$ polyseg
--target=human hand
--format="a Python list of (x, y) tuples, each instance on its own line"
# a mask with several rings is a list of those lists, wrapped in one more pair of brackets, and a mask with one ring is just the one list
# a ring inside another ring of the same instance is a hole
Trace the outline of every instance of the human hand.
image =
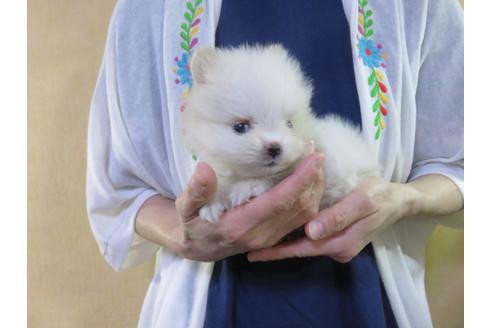
[(339, 262), (345, 263), (349, 261), (359, 253), (374, 237), (377, 233), (403, 217), (417, 214), (420, 203), (420, 193), (409, 185), (396, 183), (389, 183), (380, 178), (368, 178), (361, 183), (358, 188), (332, 207), (320, 211), (318, 216), (305, 225), (306, 236), (292, 241), (282, 243), (273, 247), (250, 252), (247, 257), (251, 261), (263, 261), (276, 260), (293, 257), (328, 256)]
[(216, 261), (229, 256), (249, 251), (273, 246), (290, 232), (302, 226), (318, 214), (319, 204), (324, 188), (324, 179), (322, 170), (324, 157), (320, 152), (309, 155), (301, 162), (293, 173), (269, 191), (255, 198), (250, 202), (227, 211), (217, 223), (213, 224), (202, 219), (198, 215), (199, 209), (211, 199), (215, 191), (217, 180), (212, 168), (205, 163), (199, 163), (187, 188), (178, 198), (175, 203), (180, 223), (178, 253), (185, 258), (202, 261)]

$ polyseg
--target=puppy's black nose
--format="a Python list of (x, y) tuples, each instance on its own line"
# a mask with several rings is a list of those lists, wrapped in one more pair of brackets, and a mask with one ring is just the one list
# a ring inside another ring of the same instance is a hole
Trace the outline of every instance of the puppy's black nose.
[(267, 153), (273, 158), (274, 158), (280, 155), (282, 151), (281, 147), (280, 145), (276, 143), (273, 143), (269, 145), (267, 149)]

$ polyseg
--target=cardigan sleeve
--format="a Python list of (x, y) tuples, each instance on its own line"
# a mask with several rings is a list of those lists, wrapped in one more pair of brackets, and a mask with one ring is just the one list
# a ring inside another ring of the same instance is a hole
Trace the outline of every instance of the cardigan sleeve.
[(152, 243), (138, 236), (134, 229), (135, 219), (142, 204), (149, 198), (157, 194), (173, 199), (174, 195), (170, 188), (166, 147), (161, 142), (162, 125), (159, 119), (162, 107), (158, 100), (163, 97), (154, 87), (157, 83), (153, 80), (157, 71), (154, 61), (142, 60), (146, 55), (155, 53), (151, 41), (147, 47), (135, 46), (136, 40), (142, 40), (141, 34), (150, 35), (149, 31), (141, 29), (149, 28), (148, 17), (144, 16), (152, 10), (145, 10), (146, 3), (128, 1), (119, 1), (110, 25), (103, 61), (91, 104), (88, 131), (88, 145), (86, 195), (88, 217), (95, 238), (102, 254), (109, 264), (117, 271), (153, 258), (160, 246)]
[(429, 1), (425, 34), (421, 49), (421, 64), (418, 77), (416, 92), (417, 116), (413, 168), (410, 174), (410, 181), (427, 174), (441, 174), (452, 180), (463, 195), (464, 191), (464, 160), (463, 127), (464, 106), (463, 63), (464, 48), (463, 39), (463, 12), (456, 0), (433, 0)]
[(88, 216), (92, 230), (101, 252), (109, 264), (117, 271), (129, 266), (135, 265), (153, 256), (158, 247), (138, 236), (134, 231), (134, 223), (137, 212), (143, 203), (150, 197), (158, 193), (139, 178), (134, 166), (121, 154), (123, 150), (129, 151), (130, 145), (126, 144), (120, 133), (114, 131), (121, 122), (114, 122), (110, 111), (115, 110), (108, 99), (107, 72), (103, 63), (92, 102), (88, 132), (88, 151), (86, 192)]

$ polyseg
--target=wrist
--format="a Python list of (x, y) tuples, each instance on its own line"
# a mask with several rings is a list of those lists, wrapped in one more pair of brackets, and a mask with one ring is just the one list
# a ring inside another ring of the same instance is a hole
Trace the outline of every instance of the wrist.
[(173, 200), (167, 199), (159, 195), (156, 195), (145, 201), (137, 214), (134, 229), (139, 236), (154, 243), (165, 247), (177, 253), (181, 251), (182, 245), (182, 229)]
[(448, 178), (442, 175), (432, 174), (420, 177), (406, 184), (418, 197), (418, 205), (415, 215), (435, 216), (446, 215), (454, 213), (462, 209), (463, 207), (463, 200), (462, 195), (458, 187)]
[(409, 184), (398, 184), (401, 188), (401, 209), (402, 213), (401, 217), (408, 217), (417, 216), (421, 214), (425, 214), (428, 210), (429, 206), (429, 201), (425, 195), (420, 190)]

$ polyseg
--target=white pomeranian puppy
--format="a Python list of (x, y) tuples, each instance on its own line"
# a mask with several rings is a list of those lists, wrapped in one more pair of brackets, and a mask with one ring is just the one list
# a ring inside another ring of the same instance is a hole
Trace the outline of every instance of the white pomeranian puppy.
[(331, 206), (354, 189), (364, 177), (377, 176), (379, 171), (375, 153), (361, 136), (360, 129), (333, 115), (320, 119), (315, 117), (310, 108), (310, 102), (313, 88), (302, 72), (299, 63), (281, 45), (247, 46), (231, 49), (202, 48), (194, 52), (191, 61), (191, 68), (194, 84), (190, 91), (183, 117), (183, 136), (186, 147), (202, 161), (206, 162), (215, 170), (218, 179), (217, 190), (213, 200), (199, 210), (200, 218), (216, 223), (225, 210), (240, 205), (265, 192), (289, 174), (303, 157), (306, 144), (313, 140), (317, 151), (324, 153), (325, 157), (324, 169), (326, 186), (320, 207)]

